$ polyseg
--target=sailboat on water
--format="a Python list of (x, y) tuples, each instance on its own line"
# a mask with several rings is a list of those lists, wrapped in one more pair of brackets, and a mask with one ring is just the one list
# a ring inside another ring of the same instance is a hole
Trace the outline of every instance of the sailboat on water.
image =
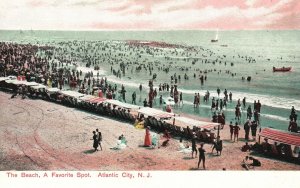
[(211, 42), (218, 42), (218, 29), (217, 31), (214, 39), (211, 40)]

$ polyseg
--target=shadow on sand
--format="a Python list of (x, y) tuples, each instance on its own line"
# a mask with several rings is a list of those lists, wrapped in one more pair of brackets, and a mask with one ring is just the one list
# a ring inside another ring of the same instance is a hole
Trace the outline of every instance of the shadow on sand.
[(88, 154), (91, 154), (95, 152), (95, 150), (93, 149), (89, 149), (91, 150), (87, 150), (82, 153)]
[(191, 156), (186, 156), (182, 158), (185, 160), (189, 160), (196, 159), (191, 157)]
[(233, 143), (233, 140), (229, 139), (223, 139), (223, 143)]
[(138, 147), (143, 148), (150, 150), (154, 150), (157, 146), (153, 147), (154, 146), (150, 146), (138, 145)]
[(217, 153), (208, 153), (207, 156), (212, 157), (220, 157), (222, 155), (217, 155)]
[(204, 169), (203, 168), (199, 168), (193, 167), (188, 170), (201, 171), (203, 170), (204, 172)]

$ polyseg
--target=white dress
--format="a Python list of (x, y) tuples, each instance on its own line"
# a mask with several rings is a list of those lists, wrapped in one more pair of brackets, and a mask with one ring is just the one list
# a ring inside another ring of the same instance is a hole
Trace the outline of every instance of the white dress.
[(115, 147), (114, 147), (110, 149), (120, 150), (126, 148), (126, 144), (120, 140), (117, 140), (117, 143)]
[(192, 152), (192, 148), (190, 147), (186, 148), (184, 144), (182, 142), (180, 143), (179, 144), (179, 152), (187, 154)]

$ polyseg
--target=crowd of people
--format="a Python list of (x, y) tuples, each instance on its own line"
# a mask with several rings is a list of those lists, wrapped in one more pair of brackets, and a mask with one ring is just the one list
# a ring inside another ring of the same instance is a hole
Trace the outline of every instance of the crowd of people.
[[(158, 92), (154, 85), (157, 75), (154, 69), (167, 73), (176, 67), (168, 66), (162, 66), (157, 62), (139, 63), (143, 53), (154, 56), (157, 55), (164, 55), (163, 50), (152, 50), (148, 46), (127, 44), (120, 46), (103, 42), (95, 42), (75, 41), (71, 42), (62, 42), (54, 46), (46, 46), (26, 44), (20, 44), (0, 42), (0, 76), (7, 76), (12, 75), (25, 77), (27, 81), (32, 81), (53, 87), (72, 89), (87, 94), (94, 94), (95, 91), (109, 99), (115, 99), (118, 94), (121, 100), (126, 102), (126, 90), (123, 84), (118, 92), (118, 85), (109, 83), (106, 77), (101, 77), (99, 72), (95, 76), (93, 71), (84, 73), (80, 70), (76, 69), (78, 61), (84, 63), (86, 67), (94, 67), (96, 71), (101, 70), (103, 66), (110, 67), (111, 72), (118, 77), (125, 76), (127, 71), (131, 68), (131, 73), (143, 70), (148, 71), (152, 78), (149, 82), (149, 91), (144, 101), (144, 106), (152, 107), (157, 96), (160, 95), (160, 104), (162, 104), (162, 93), (168, 92), (170, 97), (174, 98), (175, 105), (183, 102), (183, 95), (178, 86), (183, 76), (184, 80), (189, 80), (188, 71), (193, 68), (182, 66), (177, 68), (182, 71), (187, 71), (183, 74), (173, 74), (170, 78), (170, 83), (163, 82), (158, 85)], [(218, 97), (213, 97), (211, 101), (211, 111), (213, 111), (213, 121), (221, 123), (222, 129), (226, 122), (224, 111), (228, 102), (232, 103), (232, 99), (233, 94), (225, 89), (222, 98), (219, 86), (216, 90)], [(253, 111), (251, 105), (248, 105), (247, 112), (247, 119), (244, 125), (245, 137), (245, 141), (250, 141), (250, 131), (254, 142), (256, 139), (257, 129), (260, 124), (259, 117), (261, 110), (261, 104), (259, 100), (254, 102)], [(245, 96), (241, 103), (239, 98), (235, 108), (235, 126), (231, 120), (229, 125), (231, 138), (234, 142), (239, 140), (239, 136), (242, 113), (242, 106), (245, 110), (247, 104)], [(205, 151), (202, 143), (198, 149), (195, 139), (192, 138), (192, 156), (199, 154), (199, 158), (198, 169), (201, 161), (203, 161), (203, 167), (205, 170)], [(195, 69), (196, 73), (192, 73), (194, 78), (199, 77), (202, 86), (208, 78), (208, 73), (217, 71), (215, 70), (201, 70)], [(298, 132), (296, 110), (292, 107), (290, 118), (290, 124), (288, 130), (292, 132)], [(102, 150), (101, 142), (102, 140), (102, 135), (97, 128), (93, 133), (93, 149), (98, 152), (98, 146)], [(210, 63), (214, 64), (220, 62), (225, 63), (220, 56), (217, 60), (197, 59), (192, 63)], [(156, 145), (160, 146), (158, 142), (153, 142), (148, 129), (146, 129), (145, 146)], [(174, 50), (169, 53), (175, 56), (187, 56), (183, 61), (190, 61), (188, 57), (193, 56), (187, 51), (179, 52)], [(128, 144), (123, 134), (118, 139), (116, 148), (122, 148)], [(222, 140), (218, 137), (212, 149), (216, 149), (218, 154), (222, 152)], [(195, 109), (200, 107), (200, 93), (195, 93), (193, 104)], [(26, 92), (25, 88), (21, 87), (13, 93), (12, 99), (19, 93), (24, 97)], [(167, 131), (162, 138), (166, 138), (161, 144), (166, 147), (171, 137)], [(210, 99), (210, 93), (208, 90), (203, 97), (203, 101), (207, 103)], [(137, 95), (135, 90), (132, 94), (132, 104), (137, 104)], [(173, 58), (166, 56), (165, 58), (167, 62), (173, 62)], [(129, 58), (130, 54), (136, 53), (136, 59)], [(192, 48), (194, 56), (200, 52)], [(200, 49), (212, 55), (214, 52)], [(253, 59), (247, 56), (246, 60), (253, 62)], [(226, 71), (225, 72), (234, 76), (237, 74)], [(142, 94), (142, 84), (138, 89)], [(105, 61), (107, 65), (99, 64)]]
[[(1, 66), (3, 75), (25, 75), (27, 80), (35, 81), (53, 87), (63, 88), (77, 90), (86, 94), (94, 94), (96, 87), (101, 89), (102, 94), (110, 99), (115, 99), (118, 94), (119, 99), (126, 102), (126, 91), (123, 85), (119, 91), (116, 84), (112, 85), (104, 78), (97, 73), (97, 78), (92, 71), (84, 73), (75, 69), (79, 61), (87, 67), (93, 67), (99, 70), (110, 67), (111, 71), (117, 76), (121, 75), (125, 76), (128, 69), (139, 71), (143, 69), (150, 72), (153, 77), (149, 82), (149, 92), (144, 102), (144, 106), (152, 107), (158, 92), (162, 93), (165, 91), (170, 92), (170, 97), (174, 98), (175, 104), (183, 104), (183, 93), (178, 91), (178, 84), (183, 76), (186, 80), (188, 77), (187, 72), (182, 75), (175, 73), (170, 76), (170, 83), (159, 84), (157, 92), (153, 85), (157, 75), (156, 73), (152, 74), (156, 66), (159, 71), (167, 71), (171, 68), (177, 68), (181, 71), (189, 71), (191, 67), (185, 67), (159, 66), (158, 61), (145, 63), (138, 63), (143, 54), (160, 55), (166, 55), (164, 51), (160, 50), (154, 50), (149, 46), (130, 42), (119, 45), (105, 41), (69, 41), (47, 46), (29, 45), (24, 45), (5, 43), (1, 43), (1, 60), (2, 58)], [(185, 50), (181, 52), (176, 51), (176, 48), (170, 49), (170, 53), (174, 56), (190, 56), (199, 54), (199, 50), (209, 54), (213, 55), (212, 51), (194, 47), (188, 47), (180, 46)], [(228, 94), (225, 88), (224, 95), (224, 99), (213, 99), (212, 108), (223, 110), (228, 100), (232, 101), (232, 92)], [(194, 71), (198, 72), (200, 78), (207, 79), (207, 74), (211, 72), (215, 72), (215, 70), (205, 70), (195, 69)], [(194, 99), (194, 107), (200, 107), (200, 94), (196, 93)], [(136, 94), (133, 90), (132, 97), (132, 104), (136, 104)], [(209, 92), (203, 98), (204, 101), (209, 101)], [(133, 60), (131, 59), (135, 52), (137, 54), (137, 58)], [(201, 63), (210, 63), (207, 59)], [(220, 62), (222, 60), (216, 60), (211, 63)], [(220, 95), (220, 89), (218, 88), (218, 95)], [(171, 63), (172, 59), (166, 58)], [(195, 78), (197, 73), (193, 73)]]

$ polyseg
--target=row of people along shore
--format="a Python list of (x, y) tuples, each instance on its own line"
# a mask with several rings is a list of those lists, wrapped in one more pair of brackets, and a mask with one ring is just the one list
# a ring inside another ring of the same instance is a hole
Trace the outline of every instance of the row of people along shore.
[[(93, 72), (89, 72), (84, 75), (81, 71), (75, 71), (68, 68), (60, 66), (62, 64), (51, 63), (51, 59), (55, 58), (61, 62), (72, 62), (67, 60), (61, 50), (55, 51), (55, 47), (30, 45), (31, 44), (25, 44), (1, 43), (0, 72), (1, 76), (13, 75), (18, 76), (25, 76), (26, 80), (31, 81), (35, 81), (53, 87), (57, 87), (61, 89), (66, 88), (72, 88), (84, 93), (93, 94), (94, 90), (92, 88), (96, 86), (100, 86), (104, 94), (108, 98), (115, 98), (117, 94), (117, 85), (112, 86), (108, 82), (106, 78), (100, 78), (99, 74), (95, 80)], [(254, 111), (252, 111), (251, 105), (248, 106), (247, 111), (247, 120), (244, 125), (245, 135), (245, 139), (249, 141), (249, 130), (251, 129), (253, 138), (254, 136), (255, 139), (257, 126), (259, 126), (259, 115), (261, 108), (260, 101), (254, 103)], [(212, 98), (211, 110), (213, 111), (213, 121), (222, 122), (223, 126), (225, 123), (225, 117), (223, 112), (221, 111), (228, 101), (232, 102), (232, 93), (225, 90), (223, 99), (219, 99), (221, 90), (217, 87), (218, 99)], [(175, 105), (183, 102), (182, 92), (179, 92), (176, 83), (176, 79), (181, 78), (175, 74), (171, 78), (171, 84), (164, 83), (159, 85), (159, 93), (170, 89), (170, 96), (174, 98)], [(246, 98), (243, 98), (242, 103), (238, 99), (235, 109), (235, 126), (231, 126), (233, 122), (230, 122), (230, 130), (231, 138), (234, 132), (234, 141), (238, 139), (239, 126), (241, 118), (241, 107), (246, 108)], [(153, 101), (156, 98), (157, 94), (153, 84), (153, 80), (149, 80), (149, 92), (144, 101), (144, 106), (152, 107)], [(290, 118), (290, 122), (288, 130), (294, 132), (298, 132), (297, 121), (297, 114), (295, 108), (292, 107)], [(126, 90), (123, 84), (119, 92), (122, 99), (126, 102)], [(195, 93), (194, 102), (194, 107), (197, 108), (200, 104), (200, 94)], [(203, 98), (203, 102), (208, 102), (210, 97), (209, 90)], [(132, 103), (136, 104), (136, 93), (133, 91), (132, 98)], [(20, 88), (21, 93), (26, 93), (26, 88)], [(44, 57), (38, 56), (36, 54), (40, 53), (43, 52)], [(188, 79), (188, 75), (186, 73), (183, 78)], [(162, 104), (162, 95), (160, 95), (160, 104)], [(142, 91), (143, 86), (142, 85), (138, 88)], [(201, 78), (205, 81), (208, 77)], [(220, 110), (220, 114), (216, 113)], [(252, 116), (254, 117), (252, 122)]]

